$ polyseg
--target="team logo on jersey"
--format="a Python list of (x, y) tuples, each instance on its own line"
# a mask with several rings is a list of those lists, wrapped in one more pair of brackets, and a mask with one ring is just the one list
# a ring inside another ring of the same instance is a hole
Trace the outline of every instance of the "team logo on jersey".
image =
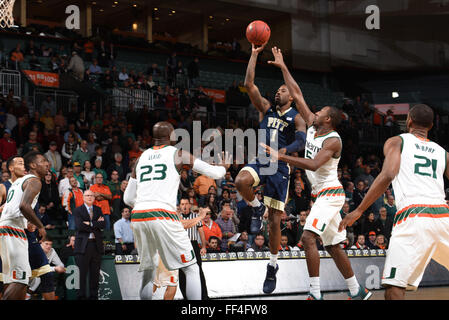
[(316, 229), (321, 232), (323, 232), (326, 226), (326, 224), (324, 223), (321, 228), (320, 230), (317, 225), (318, 223), (318, 219), (314, 219), (313, 224), (312, 222), (312, 226)]
[(187, 257), (183, 254), (180, 255), (180, 256), (182, 263), (187, 263), (191, 261), (195, 258), (195, 255), (193, 250), (191, 250), (190, 253), (190, 257)]
[(390, 271), (390, 275), (389, 276), (384, 278), (385, 279), (394, 279), (396, 274), (396, 267), (392, 267)]
[(15, 280), (25, 280), (26, 276), (26, 272), (22, 271), (13, 270), (12, 273), (12, 278)]

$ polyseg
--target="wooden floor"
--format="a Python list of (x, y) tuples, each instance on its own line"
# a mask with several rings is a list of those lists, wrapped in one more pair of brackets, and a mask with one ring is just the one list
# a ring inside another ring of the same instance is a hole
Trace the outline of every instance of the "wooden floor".
[[(416, 291), (406, 291), (405, 300), (449, 300), (449, 287), (424, 287), (419, 289)], [(308, 296), (305, 294), (301, 294), (299, 295), (277, 295), (267, 296), (247, 297), (239, 298), (243, 300), (247, 299), (256, 300), (305, 300)], [(331, 293), (324, 293), (324, 300), (346, 300), (348, 297), (346, 292), (333, 292)], [(384, 296), (385, 290), (373, 290), (373, 295), (370, 300), (384, 300)]]

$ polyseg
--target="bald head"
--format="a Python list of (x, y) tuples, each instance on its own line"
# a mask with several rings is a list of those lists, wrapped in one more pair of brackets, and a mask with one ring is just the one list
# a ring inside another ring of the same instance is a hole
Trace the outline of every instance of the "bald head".
[(153, 138), (157, 140), (166, 140), (170, 141), (170, 136), (174, 129), (173, 125), (171, 123), (164, 121), (156, 123), (153, 127)]

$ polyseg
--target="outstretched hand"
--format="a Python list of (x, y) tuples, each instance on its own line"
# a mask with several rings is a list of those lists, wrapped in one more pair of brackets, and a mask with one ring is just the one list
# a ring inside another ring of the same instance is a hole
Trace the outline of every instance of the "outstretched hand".
[(274, 61), (268, 61), (268, 63), (277, 67), (280, 68), (285, 65), (285, 64), (281, 50), (281, 49), (278, 48), (273, 46), (272, 51), (274, 57)]
[(217, 155), (219, 160), (218, 165), (224, 166), (227, 171), (232, 163), (233, 163), (232, 154), (231, 154), (227, 152), (222, 152), (222, 153)]

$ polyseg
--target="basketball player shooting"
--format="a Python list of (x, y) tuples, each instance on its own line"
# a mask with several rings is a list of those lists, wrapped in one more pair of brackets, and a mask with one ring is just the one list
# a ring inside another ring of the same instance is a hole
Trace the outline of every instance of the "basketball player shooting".
[(310, 110), (305, 101), (302, 92), (285, 65), (282, 54), (280, 49), (274, 47), (272, 50), (275, 60), (268, 63), (281, 69), (285, 83), (295, 103), (296, 107), (308, 126), (305, 153), (305, 158), (293, 157), (262, 144), (266, 151), (270, 154), (273, 161), (283, 161), (297, 167), (305, 169), (308, 178), (312, 185), (312, 196), (316, 198), (306, 222), (301, 240), (304, 246), (310, 281), (310, 290), (307, 300), (322, 300), (319, 275), (320, 256), (316, 244), (317, 238), (321, 237), (326, 250), (329, 252), (343, 276), (349, 288), (349, 299), (366, 300), (373, 294), (358, 283), (346, 254), (341, 248), (339, 244), (346, 239), (346, 231), (339, 232), (338, 227), (341, 220), (340, 211), (345, 201), (345, 194), (342, 186), (338, 179), (337, 171), (342, 149), (341, 138), (335, 130), (341, 119), (340, 111), (334, 107), (326, 106), (314, 114)]
[[(255, 216), (262, 217), (268, 207), (270, 261), (267, 266), (266, 278), (263, 285), (263, 293), (272, 293), (276, 286), (276, 274), (278, 270), (277, 260), (281, 237), (280, 223), (282, 214), (287, 200), (291, 170), (287, 162), (279, 161), (277, 173), (269, 175), (263, 173), (264, 168), (270, 167), (270, 163), (265, 164), (257, 160), (242, 168), (236, 178), (235, 183), (240, 194), (253, 208)], [(245, 81), (245, 86), (251, 101), (259, 113), (260, 128), (266, 131), (266, 141), (280, 149), (280, 153), (290, 153), (299, 151), (304, 148), (306, 126), (304, 121), (295, 109), (291, 106), (293, 99), (286, 85), (280, 85), (275, 96), (275, 106), (262, 96), (254, 82), (256, 61), (259, 54), (267, 44), (257, 47), (252, 43), (252, 54), (248, 64)], [(259, 202), (252, 188), (260, 184), (265, 184), (264, 191), (264, 204)], [(263, 154), (264, 150), (259, 147), (258, 154)]]
[(411, 108), (408, 114), (406, 123), (408, 132), (391, 138), (386, 141), (384, 147), (384, 153), (385, 157), (382, 170), (373, 183), (360, 205), (340, 222), (339, 230), (343, 230), (358, 220), (365, 210), (383, 194), (392, 182), (398, 210), (393, 220), (393, 229), (382, 278), (382, 285), (386, 287), (385, 299), (390, 300), (404, 299), (406, 288), (417, 289), (427, 265), (432, 258), (439, 263), (449, 269), (449, 207), (446, 203), (443, 176), (449, 177), (449, 155), (442, 147), (428, 139), (428, 132), (432, 128), (434, 115), (433, 110), (425, 104), (419, 104)]

